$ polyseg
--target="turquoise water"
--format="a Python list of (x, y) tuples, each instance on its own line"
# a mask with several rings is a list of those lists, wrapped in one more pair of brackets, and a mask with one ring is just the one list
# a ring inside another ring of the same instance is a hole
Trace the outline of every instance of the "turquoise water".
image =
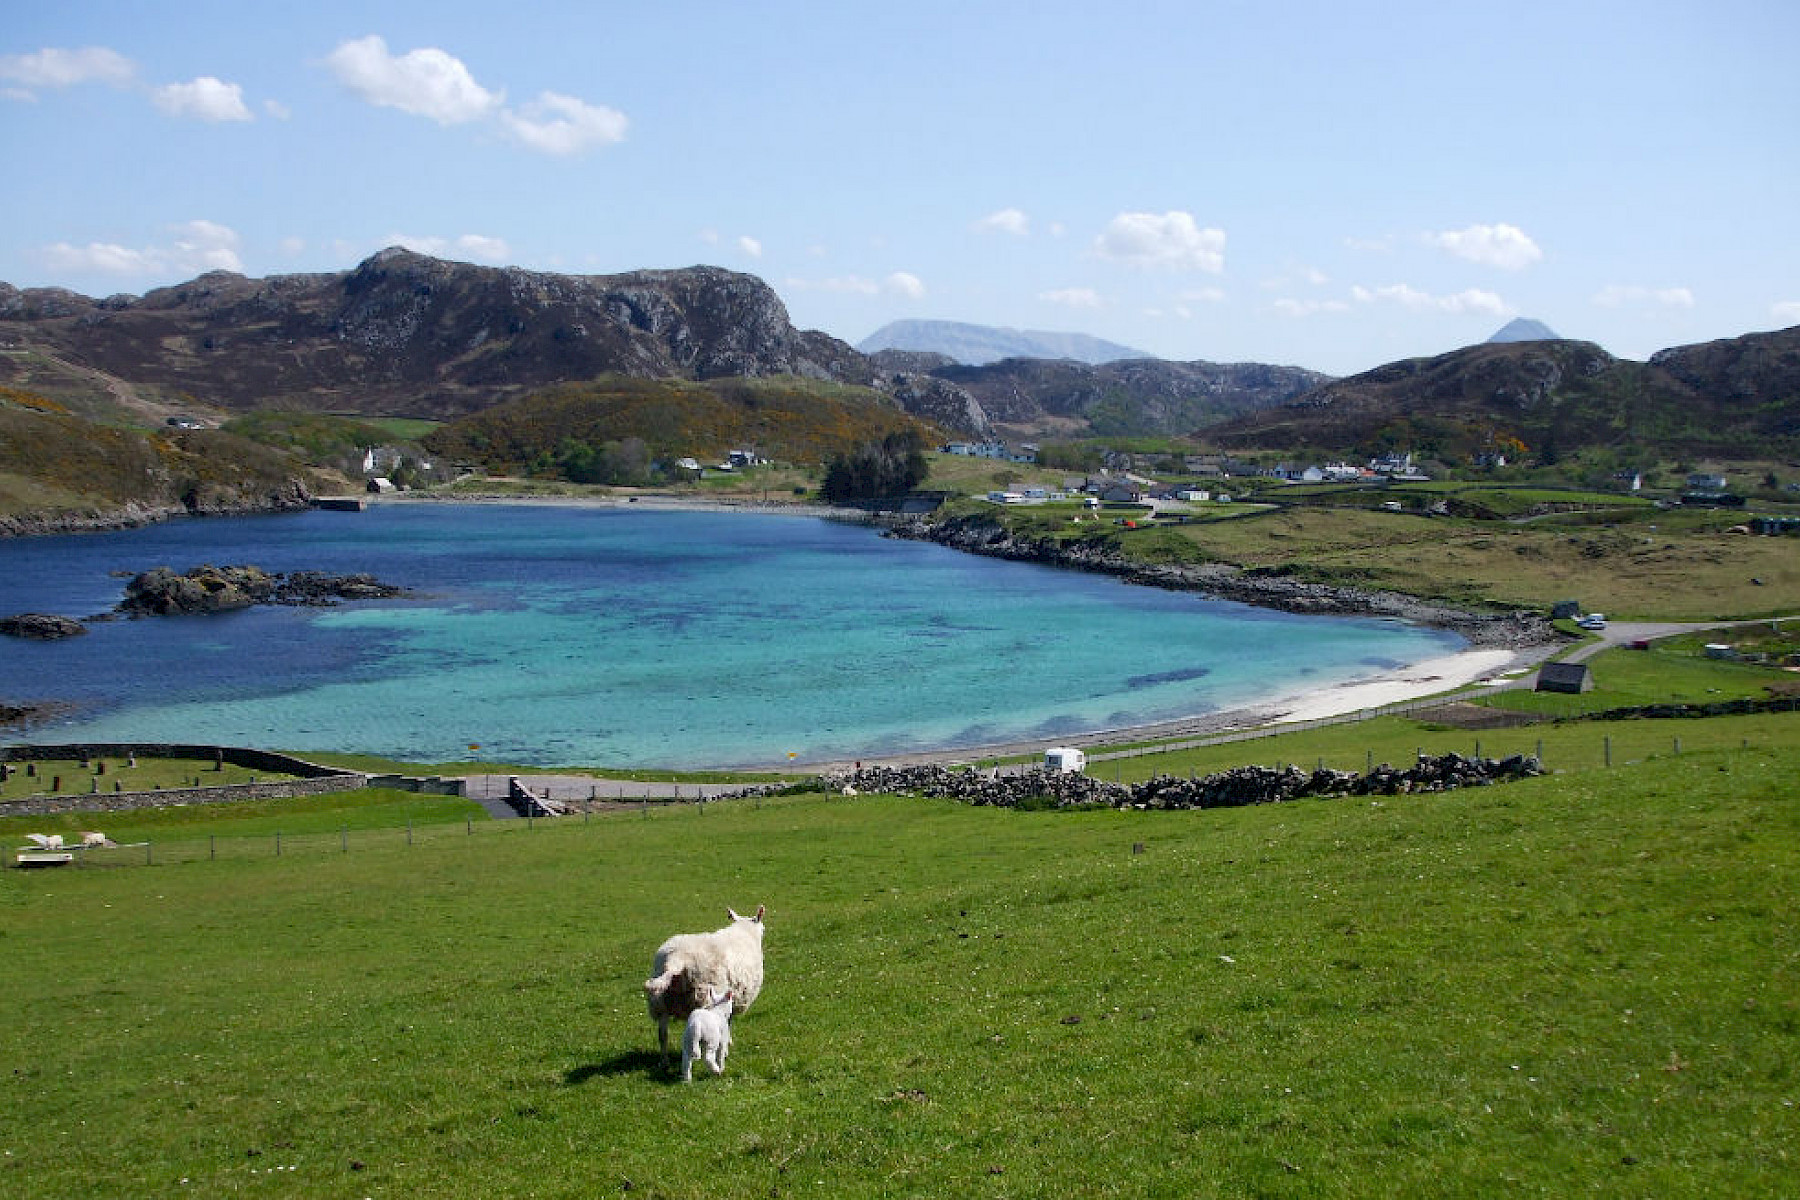
[(95, 623), (89, 636), (45, 644), (0, 637), (0, 702), (64, 702), (72, 716), (31, 730), (31, 740), (167, 740), (366, 752), (422, 762), (481, 757), (538, 765), (733, 766), (836, 759), (1034, 739), (1192, 716), (1376, 674), (1462, 647), (1456, 636), (1387, 622), (1293, 616), (1071, 572), (971, 556), (929, 544), (886, 539), (867, 528), (802, 517), (524, 505), (379, 504), (366, 512), (177, 521), (130, 532), (0, 542), (0, 614), (40, 610), (84, 617), (117, 603), (127, 574), (156, 566), (255, 563), (271, 570), (367, 571), (415, 590), (413, 599), (317, 609), (264, 607), (223, 615)]

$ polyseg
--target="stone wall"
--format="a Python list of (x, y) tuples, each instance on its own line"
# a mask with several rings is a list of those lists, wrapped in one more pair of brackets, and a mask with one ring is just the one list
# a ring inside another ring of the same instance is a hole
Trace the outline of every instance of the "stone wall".
[(255, 800), (280, 799), (358, 789), (366, 785), (367, 776), (338, 773), (306, 779), (279, 782), (112, 793), (80, 793), (51, 796), (34, 796), (0, 805), (0, 814), (35, 816), (76, 812), (110, 813), (146, 809)]
[(999, 775), (967, 768), (953, 769), (938, 765), (871, 767), (847, 774), (823, 777), (815, 782), (822, 790), (911, 794), (954, 799), (972, 804), (1008, 807), (1075, 807), (1096, 806), (1145, 809), (1183, 809), (1230, 807), (1347, 795), (1389, 795), (1485, 785), (1542, 774), (1542, 766), (1535, 757), (1473, 758), (1450, 754), (1420, 757), (1412, 766), (1400, 769), (1383, 763), (1367, 773), (1244, 766), (1193, 779), (1162, 775), (1131, 785), (1104, 781), (1084, 774), (1046, 771), (1041, 768)]

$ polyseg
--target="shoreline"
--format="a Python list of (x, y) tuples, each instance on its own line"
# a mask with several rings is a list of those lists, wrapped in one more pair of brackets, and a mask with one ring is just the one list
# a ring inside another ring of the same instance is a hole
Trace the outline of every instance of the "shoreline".
[(1546, 645), (1522, 649), (1471, 648), (1425, 660), (1373, 676), (1295, 692), (1256, 703), (1183, 718), (1096, 730), (1080, 734), (885, 755), (779, 764), (744, 764), (735, 769), (832, 773), (869, 765), (959, 764), (975, 760), (1040, 754), (1054, 744), (1101, 751), (1092, 757), (1106, 758), (1105, 748), (1128, 743), (1201, 739), (1257, 730), (1280, 732), (1279, 728), (1428, 700), (1473, 684), (1508, 686), (1561, 647)]
[[(1191, 591), (1255, 606), (1320, 616), (1378, 616), (1452, 631), (1469, 641), (1464, 649), (1365, 678), (1297, 691), (1234, 708), (1065, 736), (865, 757), (856, 761), (892, 764), (946, 762), (1036, 754), (1052, 743), (1101, 748), (1124, 743), (1199, 738), (1325, 719), (1422, 700), (1482, 681), (1502, 683), (1500, 676), (1521, 674), (1562, 648), (1545, 620), (1518, 615), (1485, 616), (1403, 595), (1336, 588), (1279, 578), (1247, 578), (1234, 568), (1153, 568), (1114, 557), (1047, 551), (1043, 545), (969, 536), (966, 525), (936, 525), (914, 518), (888, 535), (933, 542), (968, 553), (1009, 558), (1117, 577), (1123, 582)], [(491, 494), (450, 496), (415, 492), (367, 496), (369, 503), (509, 505), (735, 513), (803, 517), (877, 525), (894, 523), (898, 515), (816, 504), (677, 496), (662, 493), (580, 496)], [(853, 760), (741, 764), (727, 769), (824, 772), (850, 768)], [(0, 723), (23, 732), (54, 709), (25, 700)]]

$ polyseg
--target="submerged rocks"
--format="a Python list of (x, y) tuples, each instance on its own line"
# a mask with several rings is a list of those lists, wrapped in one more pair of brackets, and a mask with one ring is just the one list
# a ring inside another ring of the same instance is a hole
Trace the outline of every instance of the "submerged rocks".
[(207, 564), (179, 573), (165, 566), (139, 574), (131, 580), (117, 610), (130, 615), (189, 615), (227, 612), (259, 604), (330, 606), (342, 600), (392, 599), (408, 594), (406, 589), (380, 581), (365, 573), (339, 575), (313, 571), (270, 573), (252, 565), (217, 567)]

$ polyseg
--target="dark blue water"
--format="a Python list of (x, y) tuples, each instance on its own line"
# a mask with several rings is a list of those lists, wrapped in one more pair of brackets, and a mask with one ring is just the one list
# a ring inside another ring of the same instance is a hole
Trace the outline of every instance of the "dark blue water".
[(253, 563), (271, 571), (367, 572), (414, 590), (414, 598), (325, 609), (260, 607), (231, 614), (96, 622), (88, 636), (45, 644), (0, 637), (0, 701), (69, 704), (71, 717), (31, 731), (32, 740), (168, 740), (367, 752), (426, 762), (492, 757), (539, 765), (714, 766), (808, 761), (1041, 738), (1203, 714), (1363, 677), (1461, 647), (1455, 636), (1385, 622), (1299, 617), (882, 537), (866, 528), (801, 517), (546, 506), (389, 503), (364, 512), (177, 521), (128, 532), (0, 541), (0, 615), (39, 610), (83, 618), (116, 605), (130, 574), (154, 567)]

